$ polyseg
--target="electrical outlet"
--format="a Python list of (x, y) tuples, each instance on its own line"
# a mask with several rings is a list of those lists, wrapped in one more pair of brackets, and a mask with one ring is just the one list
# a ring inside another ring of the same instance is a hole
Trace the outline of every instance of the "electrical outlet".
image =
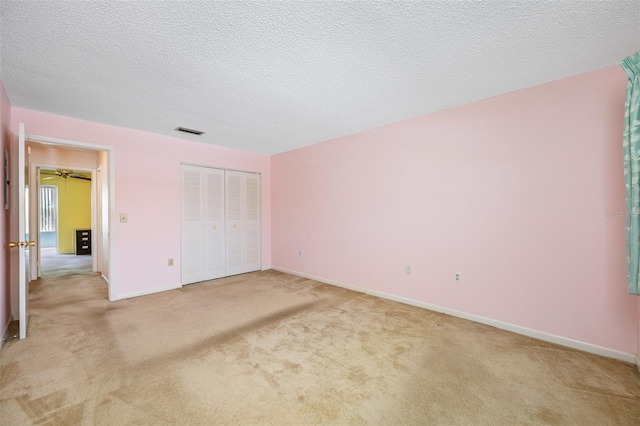
[(463, 282), (462, 281), (461, 272), (455, 272), (454, 275), (454, 282), (459, 283)]
[(299, 257), (302, 257), (303, 255), (303, 251), (301, 250), (299, 250)]
[(173, 266), (174, 264), (174, 260), (173, 258), (169, 258), (168, 261), (168, 266)]
[(405, 266), (405, 273), (409, 275), (413, 274), (412, 273), (412, 267), (410, 265), (406, 265), (408, 266)]

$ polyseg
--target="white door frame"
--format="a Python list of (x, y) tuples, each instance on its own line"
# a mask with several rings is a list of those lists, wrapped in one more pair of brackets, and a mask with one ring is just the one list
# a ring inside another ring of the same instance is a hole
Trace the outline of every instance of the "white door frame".
[[(37, 261), (31, 261), (30, 267), (31, 275), (35, 279), (41, 276), (40, 264), (41, 258), (40, 231), (39, 227), (41, 214), (40, 207), (40, 199), (39, 195), (41, 182), (40, 175), (40, 170), (55, 170), (63, 167), (82, 172), (91, 174), (91, 192), (90, 197), (92, 241), (92, 272), (98, 272), (98, 262), (97, 239), (95, 236), (97, 233), (97, 214), (96, 193), (97, 187), (96, 182), (97, 176), (96, 169), (85, 168), (68, 165), (58, 165), (35, 163), (30, 163), (30, 168), (29, 172), (30, 180), (29, 187), (37, 189), (32, 193), (30, 192), (30, 235), (36, 235)], [(32, 139), (28, 142), (35, 142)]]
[[(108, 288), (108, 300), (113, 301), (118, 299), (116, 282), (115, 235), (116, 222), (115, 205), (115, 165), (114, 152), (115, 150), (113, 146), (97, 144), (52, 137), (36, 135), (27, 133), (26, 140), (32, 142), (43, 144), (54, 145), (65, 147), (82, 148), (97, 151), (107, 151), (108, 169), (109, 216), (109, 231), (108, 235), (104, 236), (108, 244), (109, 268), (109, 279), (107, 280)], [(94, 172), (92, 182), (92, 192), (97, 176)], [(92, 227), (95, 226), (92, 213)]]

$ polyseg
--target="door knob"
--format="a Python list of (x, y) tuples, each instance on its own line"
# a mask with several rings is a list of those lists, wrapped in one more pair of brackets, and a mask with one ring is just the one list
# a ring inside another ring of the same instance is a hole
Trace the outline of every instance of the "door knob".
[(234, 223), (233, 228), (237, 228), (237, 224), (235, 224)]
[(35, 246), (35, 241), (31, 241), (27, 242), (9, 242), (9, 247), (11, 248), (20, 247), (24, 247), (31, 246), (31, 247)]

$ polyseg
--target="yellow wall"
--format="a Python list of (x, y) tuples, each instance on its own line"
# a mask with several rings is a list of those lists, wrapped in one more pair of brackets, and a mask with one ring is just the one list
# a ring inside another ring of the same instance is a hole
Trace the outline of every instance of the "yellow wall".
[(57, 176), (51, 179), (43, 180), (48, 175), (41, 175), (41, 184), (58, 186), (58, 253), (75, 253), (75, 229), (91, 229), (91, 182), (86, 180), (70, 178), (63, 179)]

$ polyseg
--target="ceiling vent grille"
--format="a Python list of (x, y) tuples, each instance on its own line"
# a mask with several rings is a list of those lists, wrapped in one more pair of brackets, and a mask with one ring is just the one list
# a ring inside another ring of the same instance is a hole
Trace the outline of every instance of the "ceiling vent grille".
[(187, 128), (183, 127), (177, 127), (175, 130), (182, 132), (188, 133), (196, 135), (201, 135), (205, 133), (204, 131), (201, 131)]

